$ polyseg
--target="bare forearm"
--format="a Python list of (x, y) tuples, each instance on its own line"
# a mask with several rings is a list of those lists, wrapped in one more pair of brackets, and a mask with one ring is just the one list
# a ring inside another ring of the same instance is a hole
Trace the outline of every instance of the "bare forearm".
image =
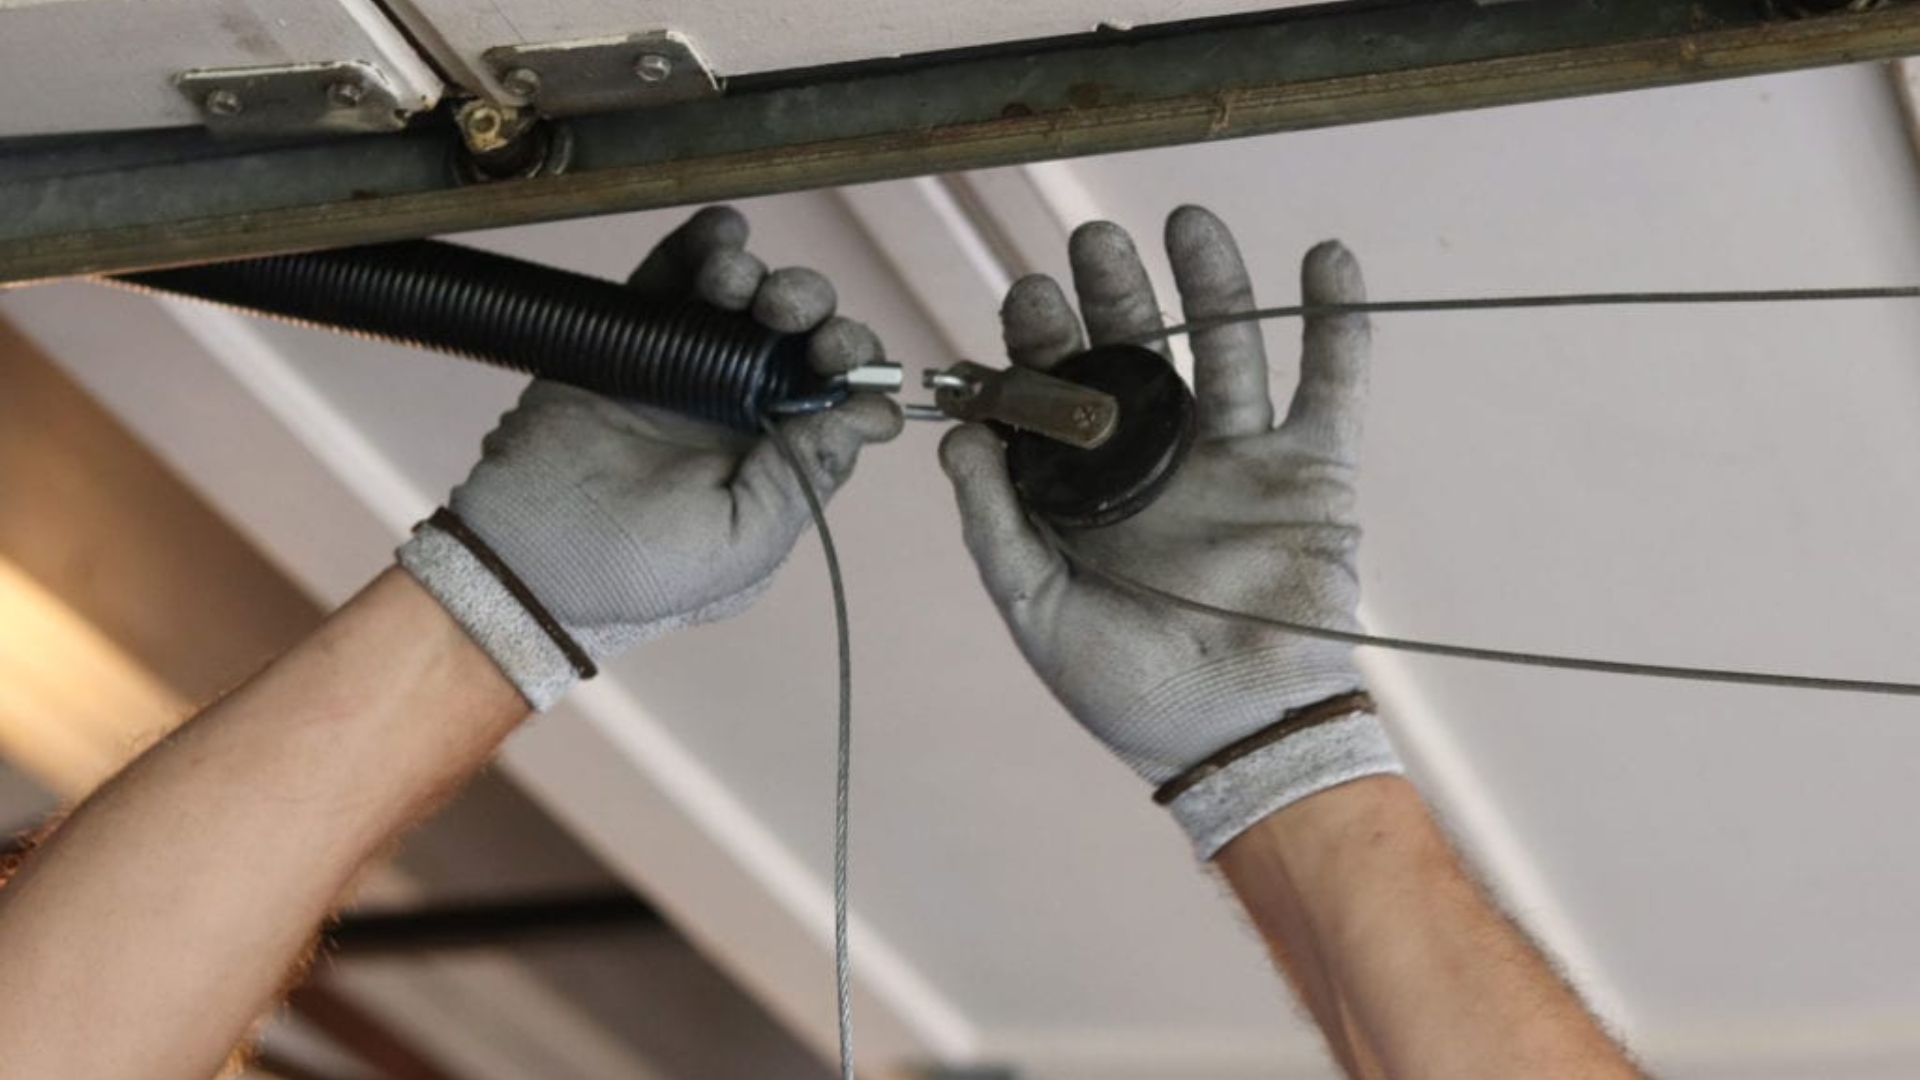
[(133, 764), (76, 812), (0, 895), (0, 1055), (18, 1075), (205, 1080), (263, 1010), (362, 864), (475, 770), (526, 713), (525, 702), (429, 596), (404, 574), (390, 571), (333, 616), (317, 634)]
[[(1535, 1076), (1633, 1078), (1641, 1076), (1527, 939), (1492, 905), (1463, 867), (1413, 787), (1397, 777), (1377, 777), (1346, 784), (1297, 803), (1243, 834), (1224, 850), (1218, 863), (1265, 935), (1282, 957), (1349, 1072), (1395, 1078)], [(1324, 999), (1314, 1003), (1310, 989), (1318, 988)]]

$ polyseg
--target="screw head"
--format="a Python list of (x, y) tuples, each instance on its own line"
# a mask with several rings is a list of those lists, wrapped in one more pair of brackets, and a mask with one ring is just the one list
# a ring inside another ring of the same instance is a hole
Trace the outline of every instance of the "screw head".
[(244, 105), (237, 93), (227, 89), (217, 89), (207, 94), (203, 101), (203, 106), (208, 113), (218, 116), (227, 117), (236, 116), (243, 111)]
[(648, 53), (638, 58), (634, 65), (634, 75), (643, 82), (657, 85), (671, 77), (673, 70), (673, 60), (664, 54)]
[(333, 108), (348, 109), (358, 106), (366, 97), (366, 89), (358, 82), (342, 80), (331, 84), (326, 89), (327, 100)]
[(1071, 413), (1072, 423), (1077, 427), (1084, 429), (1092, 428), (1096, 426), (1100, 418), (1100, 412), (1093, 404), (1079, 404), (1074, 407)]
[(523, 99), (530, 100), (537, 96), (541, 85), (540, 75), (532, 69), (523, 67), (510, 70), (501, 77), (501, 86), (510, 93)]

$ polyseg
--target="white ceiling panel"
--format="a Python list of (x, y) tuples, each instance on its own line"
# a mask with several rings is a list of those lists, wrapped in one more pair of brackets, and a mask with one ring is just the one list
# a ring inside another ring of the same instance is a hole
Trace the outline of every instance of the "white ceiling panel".
[(174, 76), (187, 71), (345, 62), (366, 63), (404, 113), (430, 108), (440, 98), (441, 82), (373, 0), (0, 0), (0, 99), (12, 104), (0, 117), (0, 137), (192, 125), (205, 119), (199, 107), (173, 85)]
[(773, 5), (730, 0), (693, 6), (668, 0), (396, 0), (387, 5), (458, 80), (471, 86), (492, 85), (482, 55), (496, 47), (614, 38), (663, 31), (678, 33), (722, 77), (937, 51), (1254, 11), (1305, 7), (1317, 0), (1118, 0), (1098, 5), (1024, 2), (1020, 0), (786, 0)]

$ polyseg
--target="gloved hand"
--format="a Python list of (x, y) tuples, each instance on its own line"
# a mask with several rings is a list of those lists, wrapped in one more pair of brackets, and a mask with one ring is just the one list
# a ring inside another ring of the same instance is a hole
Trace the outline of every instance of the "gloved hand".
[[(811, 518), (793, 474), (774, 443), (562, 385), (535, 381), (483, 442), (483, 458), (449, 500), (455, 520), (425, 525), (398, 551), (399, 560), (443, 605), (538, 710), (550, 707), (588, 666), (669, 630), (738, 614), (763, 592)], [(664, 300), (694, 295), (784, 332), (812, 331), (810, 359), (822, 373), (837, 373), (880, 358), (880, 343), (863, 325), (832, 316), (836, 298), (828, 281), (814, 271), (796, 268), (771, 271), (744, 250), (748, 223), (729, 207), (703, 209), (655, 248), (630, 278), (630, 286)], [(892, 439), (902, 427), (898, 407), (878, 395), (859, 395), (842, 407), (780, 424), (823, 499), (848, 479), (862, 445)], [(570, 658), (562, 643), (573, 642), (584, 655)]]
[[(1196, 440), (1184, 464), (1150, 507), (1121, 523), (1058, 535), (1035, 527), (1017, 500), (998, 436), (980, 424), (955, 428), (941, 445), (942, 461), (956, 487), (966, 540), (988, 589), (1033, 668), (1074, 716), (1160, 793), (1204, 860), (1256, 821), (1295, 801), (1347, 780), (1401, 769), (1390, 744), (1363, 698), (1316, 706), (1360, 689), (1348, 646), (1189, 612), (1077, 573), (1054, 543), (1066, 544), (1085, 561), (1168, 592), (1223, 607), (1341, 629), (1357, 628), (1355, 481), (1367, 384), (1369, 328), (1363, 315), (1308, 319), (1299, 385), (1284, 423), (1275, 426), (1260, 324), (1243, 324), (1195, 333)], [(1098, 221), (1075, 231), (1069, 253), (1086, 328), (1094, 345), (1123, 340), (1163, 325), (1148, 278), (1125, 231)], [(1169, 217), (1165, 242), (1188, 320), (1254, 308), (1251, 286), (1229, 230), (1205, 209), (1188, 206)], [(1004, 335), (1012, 362), (1042, 369), (1083, 348), (1080, 322), (1055, 281), (1035, 275), (1015, 283), (1003, 306)], [(1302, 289), (1307, 302), (1355, 302), (1365, 299), (1358, 263), (1343, 247), (1326, 242), (1305, 258)]]

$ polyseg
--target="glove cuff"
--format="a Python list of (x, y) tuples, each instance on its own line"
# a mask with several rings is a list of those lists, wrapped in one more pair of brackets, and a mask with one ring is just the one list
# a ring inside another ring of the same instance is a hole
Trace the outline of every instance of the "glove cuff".
[(443, 520), (444, 510), (419, 528), (395, 553), (398, 561), (442, 606), (537, 711), (547, 711), (579, 678), (592, 674), (592, 664), (531, 595), (507, 567), (475, 537), (462, 538), (457, 534), (468, 531), (455, 520)]
[[(1404, 771), (1383, 727), (1371, 711), (1351, 711), (1336, 719), (1320, 720), (1248, 750), (1191, 781), (1177, 780), (1167, 786), (1180, 788), (1165, 801), (1175, 819), (1188, 834), (1198, 857), (1206, 862), (1235, 837), (1269, 815), (1320, 791), (1371, 775), (1399, 775)], [(1290, 717), (1274, 727), (1297, 723), (1297, 717)]]

